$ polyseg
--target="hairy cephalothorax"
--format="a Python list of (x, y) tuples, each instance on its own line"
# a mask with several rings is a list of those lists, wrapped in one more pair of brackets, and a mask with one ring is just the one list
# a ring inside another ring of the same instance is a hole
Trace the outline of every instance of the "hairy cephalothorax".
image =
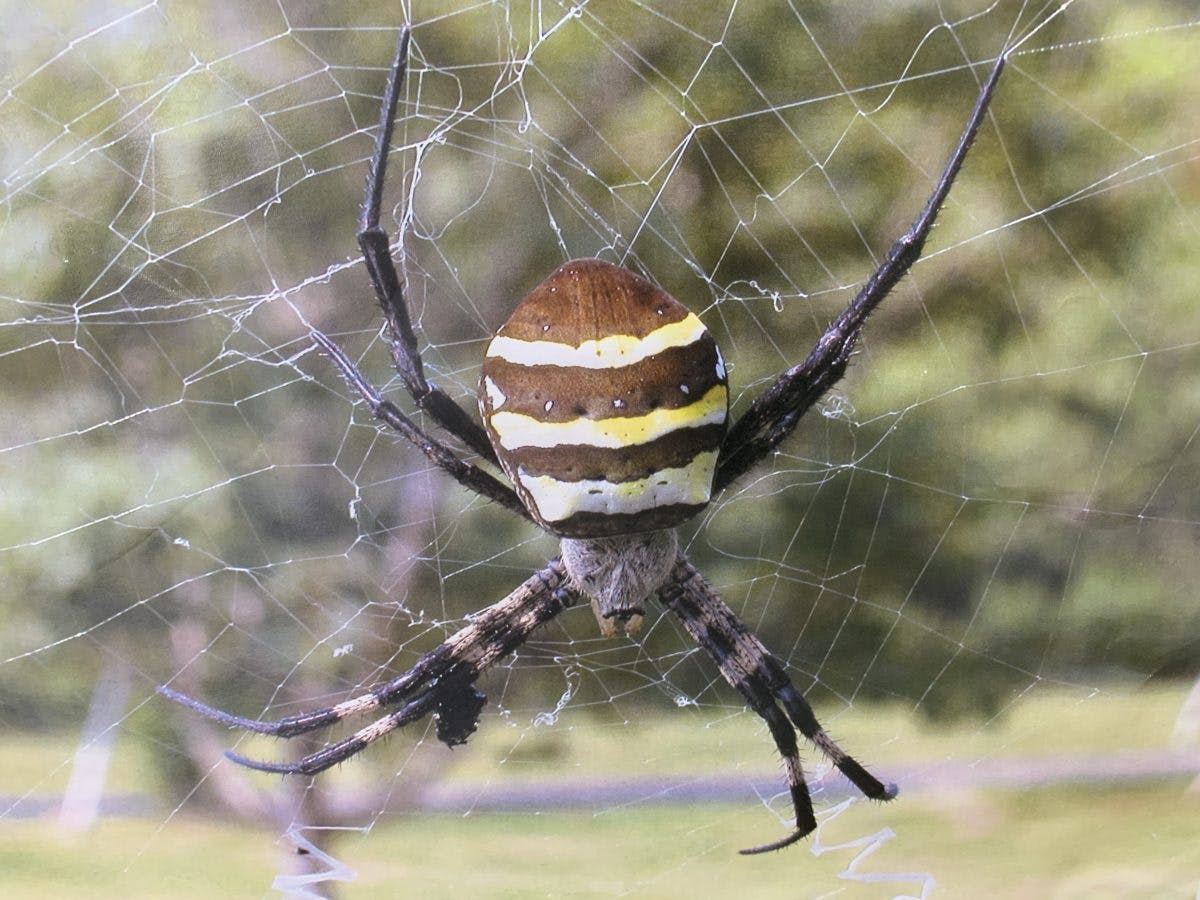
[[(706, 507), (711, 498), (779, 446), (803, 415), (842, 376), (866, 318), (915, 262), (984, 117), (1006, 59), (999, 56), (978, 95), (970, 118), (925, 207), (803, 361), (780, 375), (730, 425), (725, 362), (700, 318), (650, 281), (612, 263), (594, 259), (569, 260), (529, 293), (489, 343), (482, 366), (478, 400), (483, 426), (425, 377), (403, 291), (379, 217), (387, 159), (410, 34), (403, 29), (388, 79), (359, 227), (359, 243), (387, 325), (395, 368), (418, 407), (480, 458), (483, 466), (466, 461), (382, 396), (338, 346), (318, 331), (311, 336), (374, 414), (465, 487), (500, 504), (561, 539), (561, 554), (502, 599), (470, 617), (468, 623), (394, 679), (334, 706), (273, 722), (233, 716), (163, 687), (162, 694), (221, 723), (259, 733), (291, 738), (361, 714), (386, 709), (379, 718), (344, 739), (291, 763), (265, 763), (228, 753), (238, 763), (269, 772), (316, 774), (352, 756), (392, 730), (432, 714), (439, 739), (450, 746), (465, 742), (476, 728), (487, 697), (474, 686), (481, 673), (523, 644), (533, 632), (582, 597), (590, 601), (603, 634), (634, 633), (651, 597), (671, 612), (766, 725), (782, 757), (796, 822), (790, 835), (742, 853), (759, 853), (793, 844), (817, 826), (795, 736), (798, 730), (869, 799), (888, 800), (896, 795), (895, 785), (881, 783), (826, 735), (781, 663), (739, 619), (679, 550), (675, 527)], [(483, 465), (504, 471), (508, 484)]]
[(676, 561), (679, 540), (673, 528), (645, 533), (591, 538), (563, 538), (560, 545), (561, 557), (573, 589), (590, 601), (602, 634), (607, 637), (616, 636), (619, 622), (627, 634), (636, 634), (645, 613), (645, 603), (668, 579)]

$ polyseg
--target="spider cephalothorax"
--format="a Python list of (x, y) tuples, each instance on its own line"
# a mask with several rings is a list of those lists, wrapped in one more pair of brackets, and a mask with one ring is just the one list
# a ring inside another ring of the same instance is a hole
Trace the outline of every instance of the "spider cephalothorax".
[(513, 486), (459, 455), (382, 396), (338, 346), (318, 331), (312, 337), (375, 414), (460, 483), (559, 537), (562, 554), (393, 679), (332, 707), (271, 722), (230, 715), (164, 687), (163, 694), (217, 721), (254, 732), (288, 737), (320, 729), (359, 714), (386, 708), (379, 718), (346, 738), (291, 763), (264, 763), (227, 753), (240, 763), (265, 771), (314, 774), (345, 760), (395, 728), (432, 714), (440, 741), (463, 744), (476, 728), (486, 697), (474, 686), (478, 677), (580, 597), (590, 600), (604, 634), (634, 630), (651, 598), (671, 611), (768, 728), (782, 757), (797, 824), (791, 835), (743, 853), (780, 849), (810, 833), (817, 825), (799, 756), (797, 729), (865, 795), (881, 801), (893, 798), (897, 788), (880, 782), (828, 737), (780, 662), (725, 604), (680, 550), (674, 529), (779, 445), (809, 408), (842, 376), (865, 319), (915, 262), (983, 119), (1006, 58), (999, 57), (982, 87), (963, 133), (923, 210), (803, 362), (785, 371), (728, 427), (726, 371), (718, 349), (697, 316), (646, 279), (610, 263), (588, 258), (566, 262), (528, 295), (489, 344), (482, 367), (479, 401), (484, 427), (426, 378), (387, 236), (379, 225), (383, 181), (399, 92), (406, 66), (409, 31), (403, 29), (388, 81), (359, 230), (359, 242), (388, 327), (396, 369), (417, 405), (487, 464), (502, 470)]

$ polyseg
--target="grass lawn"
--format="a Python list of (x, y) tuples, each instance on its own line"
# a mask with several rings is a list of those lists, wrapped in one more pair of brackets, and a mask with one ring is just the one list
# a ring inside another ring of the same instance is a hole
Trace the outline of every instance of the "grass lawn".
[[(340, 897), (714, 897), (818, 897), (834, 892), (844, 898), (920, 895), (923, 876), (936, 879), (939, 896), (1006, 898), (1195, 898), (1200, 881), (1200, 796), (1183, 793), (1180, 782), (1157, 782), (1133, 788), (915, 795), (885, 809), (859, 802), (820, 829), (821, 855), (813, 857), (814, 842), (763, 858), (736, 856), (737, 847), (774, 836), (770, 820), (758, 811), (722, 806), (625, 808), (598, 815), (587, 812), (413, 816), (381, 822), (367, 832), (345, 832), (333, 848), (334, 854), (358, 875), (337, 889)], [(79, 841), (63, 840), (47, 822), (0, 824), (0, 894), (7, 898), (192, 898), (265, 896), (284, 856), (272, 836), (248, 828), (183, 817), (164, 825), (158, 821), (108, 821)], [(839, 878), (875, 835), (894, 835), (855, 865), (860, 882)], [(839, 850), (835, 845), (866, 840)]]
[[(917, 897), (932, 878), (936, 896), (1020, 898), (1195, 898), (1200, 887), (1200, 795), (1180, 778), (1101, 787), (1071, 783), (1043, 789), (910, 791), (888, 806), (856, 801), (840, 812), (818, 798), (822, 827), (807, 843), (773, 855), (745, 859), (734, 851), (783, 834), (788, 804), (778, 796), (742, 804), (658, 805), (652, 796), (627, 804), (598, 803), (594, 809), (458, 814), (382, 814), (338, 835), (330, 851), (356, 878), (337, 887), (338, 897), (663, 897)], [(201, 817), (166, 802), (143, 819), (107, 820), (75, 839), (56, 832), (53, 819), (0, 818), (0, 898), (278, 897), (270, 888), (274, 875), (288, 866), (288, 850), (278, 834)], [(1059, 692), (1025, 698), (1002, 720), (932, 730), (897, 711), (858, 707), (834, 721), (834, 732), (886, 775), (888, 762), (964, 763), (1007, 757), (1162, 747), (1183, 693), (1173, 690), (1081, 696)], [(700, 722), (699, 715), (644, 717), (635, 725), (563, 720), (551, 729), (509, 728), (495, 720), (454, 757), (462, 763), (445, 774), (450, 780), (596, 778), (631, 768), (639, 778), (658, 772), (773, 771), (771, 745), (750, 716), (738, 714)], [(58, 759), (71, 754), (69, 741), (34, 746), (21, 737), (0, 746), (0, 791), (11, 794), (41, 779), (52, 788), (62, 780)], [(365, 766), (342, 766), (330, 791), (357, 786), (373, 770), (382, 792), (404, 779), (381, 767), (403, 759), (404, 745), (391, 741)], [(120, 751), (113, 782), (124, 788), (134, 782), (146, 749), (131, 746)]]

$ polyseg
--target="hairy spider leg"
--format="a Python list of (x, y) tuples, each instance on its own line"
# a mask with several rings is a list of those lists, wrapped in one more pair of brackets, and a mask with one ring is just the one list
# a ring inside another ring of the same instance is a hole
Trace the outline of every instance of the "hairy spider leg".
[(803, 414), (843, 377), (866, 318), (880, 304), (920, 257), (924, 244), (985, 117), (1007, 58), (1001, 53), (982, 86), (971, 115), (929, 199), (908, 230), (895, 241), (880, 264), (849, 305), (826, 330), (804, 362), (785, 371), (753, 401), (750, 407), (731, 427), (721, 448), (714, 484), (714, 493), (729, 485), (777, 447), (780, 442), (790, 434)]
[(410, 30), (406, 27), (401, 30), (385, 91), (375, 145), (367, 180), (357, 239), (391, 335), (390, 346), (396, 369), (415, 402), (449, 433), (456, 437), (482, 458), (498, 465), (496, 455), (484, 430), (460, 405), (426, 379), (401, 282), (391, 254), (388, 236), (379, 223), (388, 154), (394, 128), (397, 104), (407, 66)]
[(450, 448), (422, 430), (397, 407), (382, 397), (381, 393), (361, 373), (343, 350), (324, 334), (315, 330), (310, 335), (339, 371), (345, 381), (361, 395), (375, 417), (389, 426), (407, 440), (429, 459), (466, 488), (497, 502), (529, 521), (533, 521), (532, 515), (512, 488), (481, 468), (458, 457)]
[[(821, 728), (809, 704), (795, 689), (779, 661), (745, 625), (684, 556), (680, 554), (667, 584), (658, 591), (659, 600), (679, 618), (689, 634), (715, 661), (724, 679), (741, 694), (752, 710), (766, 721), (783, 762), (796, 820), (795, 831), (780, 840), (740, 851), (744, 856), (781, 849), (798, 841), (816, 828), (816, 820), (799, 755), (794, 725), (867, 797), (877, 800), (889, 800), (897, 796), (897, 786), (880, 782), (846, 752)], [(782, 703), (787, 715), (776, 704)]]
[(286, 774), (316, 774), (348, 759), (393, 730), (434, 712), (438, 738), (449, 746), (461, 745), (475, 731), (486, 697), (472, 686), (482, 673), (526, 642), (535, 630), (552, 619), (574, 602), (561, 561), (557, 557), (502, 599), (473, 616), (469, 623), (425, 655), (408, 671), (362, 695), (319, 711), (299, 714), (275, 722), (230, 715), (164, 686), (158, 689), (162, 695), (217, 722), (243, 730), (287, 738), (327, 727), (350, 717), (398, 704), (402, 705), (340, 741), (291, 763), (258, 762), (227, 750), (225, 755), (235, 762), (258, 770)]

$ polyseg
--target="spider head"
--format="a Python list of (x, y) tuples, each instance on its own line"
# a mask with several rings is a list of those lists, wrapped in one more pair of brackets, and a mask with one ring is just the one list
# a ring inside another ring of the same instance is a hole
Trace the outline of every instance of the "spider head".
[(671, 528), (695, 514), (709, 502), (718, 451), (725, 433), (728, 402), (725, 366), (715, 342), (697, 316), (644, 278), (599, 259), (580, 259), (562, 265), (524, 299), (489, 344), (483, 364), (479, 399), (482, 416), (498, 459), (533, 518), (547, 530), (564, 538), (590, 538), (633, 534)]
[(675, 530), (669, 529), (647, 533), (584, 539), (564, 538), (561, 542), (562, 559), (573, 588), (589, 599), (602, 634), (606, 637), (615, 636), (619, 625), (629, 634), (635, 634), (640, 627), (644, 611), (644, 601), (666, 582), (676, 561), (678, 542)]

